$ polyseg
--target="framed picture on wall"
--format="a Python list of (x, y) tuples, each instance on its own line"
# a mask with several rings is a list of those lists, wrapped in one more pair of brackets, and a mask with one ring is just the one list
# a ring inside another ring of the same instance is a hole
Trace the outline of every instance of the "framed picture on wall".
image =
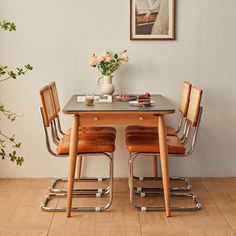
[(130, 0), (130, 39), (133, 40), (175, 40), (175, 0)]

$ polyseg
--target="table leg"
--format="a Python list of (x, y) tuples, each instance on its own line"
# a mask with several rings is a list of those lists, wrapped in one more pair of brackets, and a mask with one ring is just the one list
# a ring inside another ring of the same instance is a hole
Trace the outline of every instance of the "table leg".
[(69, 165), (68, 178), (67, 197), (67, 208), (66, 206), (67, 213), (67, 217), (70, 217), (71, 215), (72, 199), (73, 195), (74, 181), (75, 172), (76, 162), (77, 153), (78, 141), (78, 133), (79, 121), (79, 117), (78, 115), (74, 115), (73, 118), (73, 122), (72, 126), (70, 142), (69, 159)]
[(160, 151), (160, 155), (162, 174), (163, 182), (164, 194), (165, 204), (166, 214), (167, 216), (171, 216), (170, 196), (170, 189), (169, 176), (168, 157), (168, 148), (166, 138), (166, 129), (165, 125), (164, 116), (163, 115), (159, 115), (158, 117), (159, 127), (159, 139)]

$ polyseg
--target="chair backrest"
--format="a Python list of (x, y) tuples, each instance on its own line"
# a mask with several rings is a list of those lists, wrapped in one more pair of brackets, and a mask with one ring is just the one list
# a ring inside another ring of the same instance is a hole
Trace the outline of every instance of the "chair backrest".
[(189, 103), (191, 87), (193, 86), (189, 83), (190, 82), (184, 81), (183, 85), (181, 98), (179, 107), (179, 111), (182, 113), (183, 117), (186, 117), (187, 115)]
[(50, 123), (57, 117), (57, 113), (55, 111), (52, 96), (49, 86), (45, 86), (40, 90), (41, 104), (42, 104), (43, 116), (44, 125), (47, 127), (49, 127)]
[(187, 119), (193, 127), (197, 127), (196, 126), (198, 122), (198, 118), (200, 109), (201, 100), (203, 92), (202, 89), (196, 87), (192, 87), (190, 96), (189, 107), (188, 105)]
[(58, 94), (56, 85), (55, 81), (54, 81), (49, 84), (49, 85), (52, 96), (54, 106), (56, 114), (57, 113), (61, 112), (60, 111), (60, 106)]

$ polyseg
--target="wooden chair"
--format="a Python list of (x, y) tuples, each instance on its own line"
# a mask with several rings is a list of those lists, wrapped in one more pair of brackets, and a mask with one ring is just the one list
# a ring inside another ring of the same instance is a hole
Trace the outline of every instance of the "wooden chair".
[[(182, 92), (179, 107), (180, 116), (179, 119), (177, 129), (171, 126), (167, 126), (166, 128), (167, 136), (179, 136), (183, 143), (186, 143), (187, 141), (188, 136), (189, 132), (189, 127), (187, 121), (186, 123), (186, 118), (188, 110), (190, 95), (191, 88), (192, 86), (189, 82), (185, 81), (184, 81), (182, 89)], [(158, 135), (158, 128), (156, 127), (133, 126), (128, 126), (126, 129), (125, 134), (126, 138), (130, 136), (139, 135), (147, 136), (155, 134)], [(172, 177), (169, 179), (177, 181), (183, 181), (185, 185), (182, 187), (172, 187), (171, 190), (174, 191), (187, 191), (191, 190), (191, 184), (189, 178), (179, 177)], [(152, 162), (152, 167), (154, 178), (159, 181), (162, 177), (158, 177), (157, 170), (157, 160), (155, 155), (154, 157), (150, 157)], [(153, 179), (153, 176), (152, 178), (146, 177), (146, 179)]]
[[(93, 207), (76, 207), (72, 208), (72, 211), (103, 211), (107, 209), (111, 206), (113, 195), (113, 153), (115, 149), (115, 136), (101, 133), (86, 133), (78, 131), (79, 133), (78, 152), (78, 156), (83, 155), (84, 157), (91, 156), (105, 157), (109, 163), (109, 175), (105, 178), (81, 178), (76, 181), (85, 182), (106, 182), (110, 185), (105, 189), (95, 188), (91, 189), (83, 188), (77, 189), (73, 191), (73, 197), (109, 197), (106, 205), (100, 205)], [(58, 157), (67, 157), (69, 153), (70, 136), (65, 134), (61, 138), (57, 137), (56, 129), (56, 119), (59, 117), (56, 111), (52, 93), (49, 86), (46, 86), (40, 90), (40, 94), (42, 107), (40, 109), (42, 118), (46, 141), (47, 149), (53, 156)], [(56, 197), (66, 197), (66, 190), (62, 190), (57, 193), (50, 193), (46, 196), (44, 201), (41, 205), (41, 209), (45, 211), (66, 211), (66, 207), (49, 207), (48, 204), (50, 200)], [(56, 148), (51, 147), (52, 142)], [(50, 130), (50, 137), (48, 130)]]
[[(71, 132), (71, 129), (67, 130), (66, 132), (62, 131), (60, 119), (60, 112), (61, 110), (60, 105), (59, 98), (55, 81), (52, 81), (49, 85), (50, 90), (55, 114), (55, 119), (53, 123), (54, 127), (54, 132), (55, 134), (53, 138), (55, 144), (58, 145), (60, 140), (60, 135), (64, 136), (66, 134), (69, 136)], [(79, 130), (79, 136), (84, 135), (101, 135), (99, 134), (113, 136), (115, 139), (116, 135), (116, 129), (112, 127), (106, 127), (108, 126), (104, 127), (80, 127)], [(64, 193), (68, 190), (63, 189), (59, 189), (55, 187), (61, 182), (67, 182), (67, 179), (63, 179), (59, 178), (54, 180), (49, 188), (50, 192), (57, 193)], [(77, 168), (76, 175), (77, 179), (74, 180), (76, 181), (81, 177), (82, 167), (82, 156), (78, 156), (77, 161)]]
[[(177, 136), (185, 125), (186, 123), (186, 118), (188, 110), (189, 101), (190, 97), (191, 86), (192, 86), (189, 82), (185, 81), (184, 80), (179, 108), (180, 115), (177, 129), (171, 126), (167, 126), (166, 129), (167, 135), (170, 136)], [(128, 126), (125, 131), (125, 136), (127, 137), (133, 135), (141, 134), (143, 135), (147, 135), (155, 133), (158, 133), (158, 128), (156, 127), (133, 126), (132, 126)], [(185, 133), (187, 132), (183, 132), (183, 136)], [(180, 137), (183, 138), (185, 137)]]
[[(150, 196), (163, 195), (162, 191), (158, 188), (150, 188), (134, 187), (133, 165), (135, 160), (139, 157), (150, 156), (154, 155), (159, 156), (159, 142), (158, 137), (155, 133), (145, 136), (139, 134), (126, 137), (126, 142), (127, 148), (130, 154), (129, 159), (129, 167), (130, 173), (129, 177), (130, 195), (130, 200), (133, 205), (137, 208), (142, 211), (155, 211), (164, 210), (164, 207), (154, 207), (140, 206), (135, 202), (134, 195), (143, 197)], [(187, 126), (193, 129), (193, 134), (192, 138), (191, 147), (188, 149), (181, 139), (177, 136), (167, 136), (168, 152), (169, 156), (173, 156), (184, 157), (188, 156), (194, 151), (202, 113), (202, 107), (200, 107), (201, 100), (202, 96), (202, 90), (195, 87), (191, 89), (190, 101), (186, 118)], [(173, 207), (172, 210), (197, 210), (201, 209), (201, 205), (197, 196), (198, 195), (187, 193), (179, 193), (171, 191), (171, 196), (191, 197), (194, 200), (195, 204), (194, 206), (182, 207)], [(145, 182), (146, 179), (142, 177), (139, 181), (143, 180)]]

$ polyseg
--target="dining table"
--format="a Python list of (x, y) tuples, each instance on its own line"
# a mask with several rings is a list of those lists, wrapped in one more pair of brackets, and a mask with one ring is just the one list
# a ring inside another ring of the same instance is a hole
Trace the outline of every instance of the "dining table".
[[(82, 102), (78, 101), (78, 95), (73, 95), (66, 104), (62, 110), (64, 114), (72, 116), (71, 132), (69, 154), (68, 186), (67, 187), (67, 203), (66, 207), (67, 217), (71, 217), (71, 211), (73, 194), (76, 158), (77, 158), (78, 132), (78, 127), (117, 125), (129, 126), (134, 125), (158, 127), (158, 134), (156, 138), (158, 139), (160, 147), (160, 159), (164, 192), (164, 199), (166, 216), (171, 216), (170, 191), (169, 171), (168, 162), (168, 148), (166, 136), (166, 132), (165, 119), (166, 115), (172, 114), (175, 112), (175, 108), (171, 102), (164, 96), (157, 94), (151, 94), (152, 105), (148, 106), (140, 106), (136, 103), (134, 107), (129, 102), (120, 100), (113, 96), (112, 102), (95, 102), (93, 106), (89, 106)], [(78, 158), (82, 158), (79, 155)]]

